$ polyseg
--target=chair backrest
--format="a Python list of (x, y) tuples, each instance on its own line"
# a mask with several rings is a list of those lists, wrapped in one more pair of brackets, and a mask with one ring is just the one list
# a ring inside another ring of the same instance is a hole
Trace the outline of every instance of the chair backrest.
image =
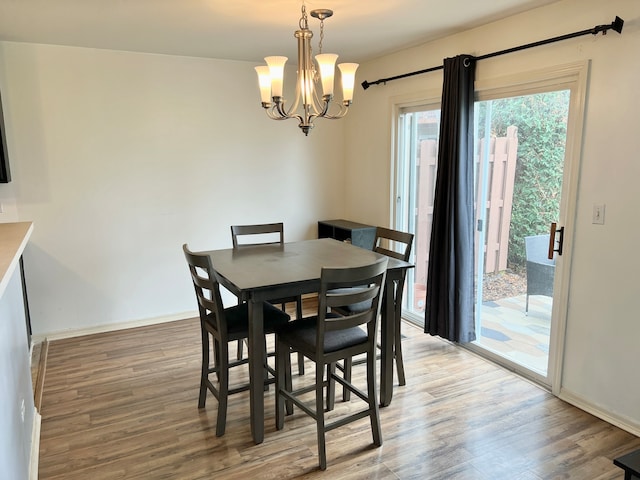
[(377, 227), (375, 237), (373, 250), (378, 253), (391, 257), (406, 261), (409, 261), (414, 235), (410, 233), (402, 232), (382, 227)]
[(525, 237), (525, 245), (526, 261), (535, 263), (550, 265), (555, 265), (555, 259), (548, 259), (549, 234), (530, 236)]
[(187, 244), (183, 244), (183, 251), (187, 261), (197, 299), (200, 318), (202, 322), (208, 321), (213, 326), (220, 331), (226, 331), (226, 322), (223, 304), (221, 297), (219, 282), (216, 276), (211, 260), (209, 256), (192, 252), (188, 249)]
[[(374, 263), (359, 267), (339, 268), (332, 268), (326, 267), (322, 269), (318, 306), (317, 351), (321, 351), (324, 343), (324, 332), (350, 328), (366, 324), (371, 339), (375, 340), (378, 315), (380, 308), (388, 261), (388, 258), (383, 258)], [(341, 316), (329, 315), (330, 309), (338, 309), (363, 302), (369, 306), (363, 310), (348, 316)]]
[[(243, 225), (232, 225), (231, 230), (233, 246), (234, 249), (240, 246), (271, 245), (276, 244), (284, 245), (284, 230), (283, 223), (271, 223), (269, 224)], [(247, 243), (242, 243), (240, 237), (250, 237), (252, 239)]]

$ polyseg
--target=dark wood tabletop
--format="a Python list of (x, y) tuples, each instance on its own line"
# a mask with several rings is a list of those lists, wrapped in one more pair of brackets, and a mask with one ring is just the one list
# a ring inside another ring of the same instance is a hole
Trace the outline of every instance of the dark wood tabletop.
[[(372, 263), (383, 256), (378, 253), (328, 238), (287, 243), (283, 245), (269, 245), (232, 249), (218, 250), (203, 252), (209, 254), (216, 270), (225, 279), (224, 286), (232, 289), (233, 293), (246, 292), (283, 284), (298, 284), (295, 288), (303, 293), (317, 292), (322, 267), (354, 267)], [(390, 257), (388, 270), (411, 267), (413, 265)]]

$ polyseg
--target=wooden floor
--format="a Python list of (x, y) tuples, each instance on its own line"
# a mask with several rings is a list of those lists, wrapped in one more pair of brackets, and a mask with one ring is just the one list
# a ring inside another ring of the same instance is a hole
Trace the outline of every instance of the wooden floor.
[[(226, 434), (220, 438), (215, 437), (216, 401), (210, 394), (206, 410), (197, 410), (200, 360), (199, 329), (196, 319), (50, 342), (41, 412), (40, 479), (156, 479), (272, 479), (305, 478), (351, 479), (443, 479), (498, 480), (572, 479), (589, 480), (624, 478), (621, 470), (613, 465), (612, 459), (640, 447), (640, 439), (561, 401), (540, 388), (460, 348), (424, 334), (408, 324), (403, 326), (407, 386), (395, 388), (391, 405), (380, 410), (384, 444), (373, 449), (369, 423), (365, 419), (327, 434), (328, 470), (318, 471), (314, 421), (299, 411), (287, 419), (284, 430), (275, 430), (273, 388), (265, 394), (265, 442), (254, 446), (249, 429), (248, 392), (230, 397)], [(337, 403), (334, 414), (344, 413), (358, 404)], [(358, 366), (353, 373), (363, 385), (364, 366)], [(310, 381), (312, 364), (307, 362), (307, 374), (295, 381)], [(246, 379), (246, 370), (238, 373)]]

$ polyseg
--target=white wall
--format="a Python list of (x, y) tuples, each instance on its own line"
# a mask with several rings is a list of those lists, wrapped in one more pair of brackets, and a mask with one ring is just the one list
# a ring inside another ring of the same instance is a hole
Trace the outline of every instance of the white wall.
[[(640, 324), (637, 304), (640, 296), (638, 240), (640, 236), (640, 212), (638, 208), (638, 185), (640, 181), (640, 149), (638, 88), (640, 84), (640, 3), (635, 0), (567, 0), (457, 35), (381, 58), (361, 66), (358, 79), (371, 81), (442, 64), (442, 59), (464, 53), (480, 55), (612, 22), (616, 14), (625, 20), (623, 34), (609, 32), (606, 37), (591, 35), (481, 61), (477, 65), (476, 79), (481, 80), (591, 59), (575, 232), (573, 236), (574, 245), (561, 396), (636, 433), (640, 431), (640, 384), (638, 379)], [(393, 180), (389, 170), (391, 152), (392, 104), (410, 99), (439, 97), (443, 74), (439, 71), (371, 87), (358, 96), (358, 108), (346, 121), (347, 176), (349, 183), (346, 200), (346, 215), (365, 223), (387, 224), (392, 215), (389, 199)], [(606, 204), (606, 225), (591, 225), (592, 204)], [(367, 194), (371, 189), (382, 193), (374, 198)]]
[(0, 78), (13, 183), (0, 186), (0, 201), (8, 206), (0, 221), (33, 220), (34, 233), (24, 257), (34, 335), (54, 337), (58, 334), (137, 321), (173, 318), (197, 309), (181, 247), (186, 241), (193, 249), (230, 248), (230, 224), (284, 220), (286, 240), (316, 237), (316, 221), (342, 215), (343, 198), (341, 186), (344, 143), (340, 122), (320, 121), (308, 137), (304, 137), (293, 120), (278, 122), (267, 119), (261, 108), (254, 65), (248, 63), (53, 46), (0, 42)]
[(0, 286), (0, 462), (3, 478), (28, 479), (32, 448), (32, 436), (35, 418), (35, 409), (30, 371), (30, 359), (20, 272), (17, 262), (18, 254), (6, 276), (7, 284)]

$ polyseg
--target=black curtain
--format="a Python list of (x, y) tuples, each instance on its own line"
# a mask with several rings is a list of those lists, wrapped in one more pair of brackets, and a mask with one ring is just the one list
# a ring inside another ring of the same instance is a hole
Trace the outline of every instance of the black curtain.
[(430, 246), (426, 298), (425, 333), (437, 335), (452, 341), (463, 343), (475, 340), (474, 307), (474, 210), (473, 157), (473, 117), (475, 58), (468, 55), (462, 55), (445, 59), (437, 174)]

